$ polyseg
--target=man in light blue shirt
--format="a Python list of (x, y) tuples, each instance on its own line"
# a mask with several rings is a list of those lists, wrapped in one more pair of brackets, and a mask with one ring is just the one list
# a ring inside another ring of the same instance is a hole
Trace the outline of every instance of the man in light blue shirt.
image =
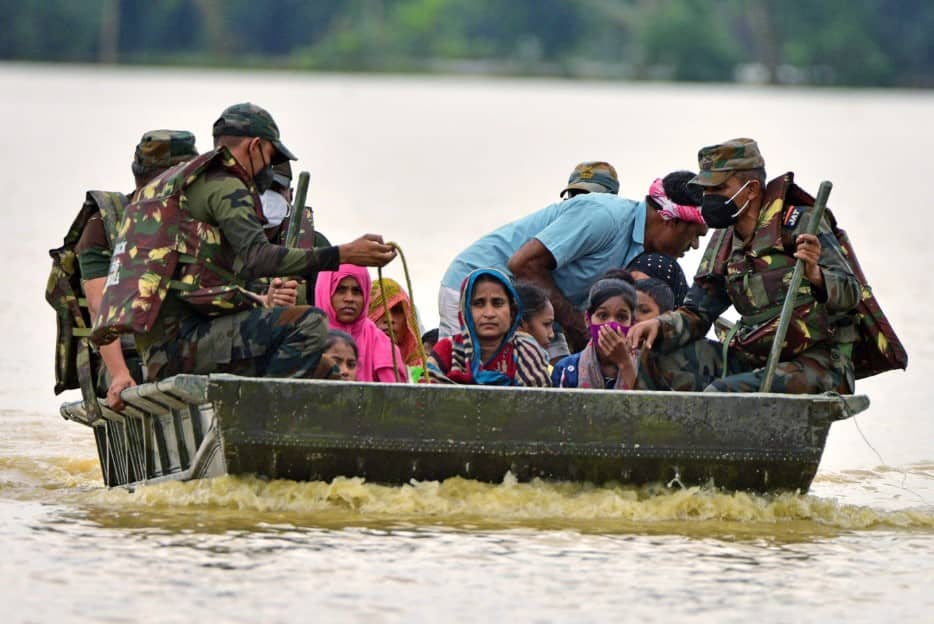
[[(586, 193), (552, 204), (521, 219), (505, 225), (483, 237), (458, 255), (445, 273), (439, 295), (440, 336), (452, 335), (458, 331), (457, 304), (461, 282), (468, 273), (476, 268), (493, 267), (508, 271), (514, 278), (533, 283), (545, 289), (554, 307), (556, 320), (564, 330), (571, 351), (579, 351), (586, 343), (589, 335), (581, 310), (585, 307), (588, 291), (593, 282), (609, 269), (621, 268), (643, 251), (655, 251), (679, 258), (690, 248), (695, 248), (707, 229), (704, 224), (680, 219), (668, 212), (663, 215), (657, 200), (635, 201), (607, 193)], [(697, 193), (686, 185), (693, 172), (674, 172), (663, 180), (667, 195), (675, 204), (698, 205)], [(551, 348), (548, 355), (554, 359), (562, 354)]]

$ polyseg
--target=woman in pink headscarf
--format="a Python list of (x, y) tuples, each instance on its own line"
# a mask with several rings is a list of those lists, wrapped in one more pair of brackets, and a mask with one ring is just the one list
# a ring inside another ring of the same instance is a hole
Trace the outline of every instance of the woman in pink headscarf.
[(356, 380), (362, 381), (395, 382), (397, 378), (393, 368), (393, 349), (396, 353), (398, 381), (408, 381), (405, 363), (398, 348), (391, 343), (389, 339), (367, 316), (371, 287), (371, 279), (366, 268), (342, 263), (337, 271), (323, 271), (318, 274), (315, 291), (315, 302), (327, 315), (330, 328), (345, 331), (353, 337), (359, 352)]

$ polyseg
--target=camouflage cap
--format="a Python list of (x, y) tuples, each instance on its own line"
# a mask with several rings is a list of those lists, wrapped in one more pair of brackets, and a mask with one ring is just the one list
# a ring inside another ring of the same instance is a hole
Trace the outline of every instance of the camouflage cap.
[(568, 178), (568, 184), (561, 192), (559, 196), (564, 197), (570, 190), (580, 190), (588, 192), (617, 194), (619, 190), (619, 183), (616, 170), (611, 164), (601, 161), (591, 161), (578, 164)]
[(163, 129), (145, 132), (135, 150), (134, 161), (135, 167), (143, 170), (152, 169), (167, 168), (176, 164), (190, 160), (198, 155), (195, 145), (195, 137), (191, 132), (179, 130), (170, 130)]
[(293, 153), (285, 147), (281, 141), (278, 127), (270, 114), (264, 109), (254, 104), (248, 102), (233, 105), (224, 110), (213, 126), (213, 136), (233, 136), (256, 137), (264, 139), (273, 144), (279, 155), (273, 157), (273, 164), (287, 160), (297, 160)]
[(272, 166), (272, 174), (273, 182), (284, 188), (289, 188), (292, 180), (292, 169), (289, 161), (286, 160)]
[(698, 157), (700, 172), (688, 183), (703, 186), (718, 186), (723, 183), (736, 171), (760, 168), (765, 166), (764, 160), (761, 155), (756, 141), (748, 138), (736, 138), (720, 144), (701, 148), (698, 153)]

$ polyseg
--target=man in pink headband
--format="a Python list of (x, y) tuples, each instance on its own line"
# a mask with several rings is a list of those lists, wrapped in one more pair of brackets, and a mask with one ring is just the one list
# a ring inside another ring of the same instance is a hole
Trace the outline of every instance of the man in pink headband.
[(702, 196), (701, 189), (690, 184), (694, 176), (694, 172), (684, 170), (671, 172), (663, 178), (656, 178), (650, 187), (645, 200), (647, 206), (655, 209), (647, 212), (646, 232), (652, 231), (652, 235), (645, 238), (653, 241), (645, 246), (648, 251), (656, 251), (675, 258), (683, 256), (688, 249), (698, 249), (701, 236), (705, 236), (708, 230), (699, 208)]
[(648, 197), (655, 203), (659, 213), (662, 218), (667, 221), (675, 219), (698, 224), (705, 225), (705, 223), (698, 205), (682, 205), (676, 203), (669, 198), (665, 191), (662, 178), (656, 178), (650, 187)]
[[(555, 317), (573, 351), (581, 350), (591, 337), (580, 312), (585, 308), (590, 286), (608, 270), (623, 267), (642, 252), (655, 252), (676, 258), (699, 245), (699, 238), (708, 231), (705, 223), (683, 219), (685, 211), (673, 219), (670, 211), (663, 217), (661, 202), (650, 197), (638, 201), (621, 197), (612, 192), (591, 192), (550, 205), (498, 228), (473, 243), (454, 258), (444, 275), (439, 293), (439, 312), (442, 337), (456, 331), (457, 307), (449, 304), (466, 275), (479, 268), (494, 267), (508, 272), (513, 278), (535, 284), (547, 292), (555, 310)], [(666, 198), (676, 205), (699, 205), (701, 197), (699, 190), (686, 183), (695, 176), (692, 172), (677, 171), (662, 178), (662, 189)], [(553, 349), (549, 354), (554, 358), (564, 355)]]

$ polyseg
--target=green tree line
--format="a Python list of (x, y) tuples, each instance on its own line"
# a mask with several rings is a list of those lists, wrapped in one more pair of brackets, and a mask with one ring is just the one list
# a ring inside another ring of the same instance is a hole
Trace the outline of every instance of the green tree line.
[(698, 81), (731, 81), (872, 86), (934, 87), (934, 3), (929, 0), (261, 0), (0, 0), (0, 59), (73, 62), (227, 65), (343, 71), (436, 71)]

